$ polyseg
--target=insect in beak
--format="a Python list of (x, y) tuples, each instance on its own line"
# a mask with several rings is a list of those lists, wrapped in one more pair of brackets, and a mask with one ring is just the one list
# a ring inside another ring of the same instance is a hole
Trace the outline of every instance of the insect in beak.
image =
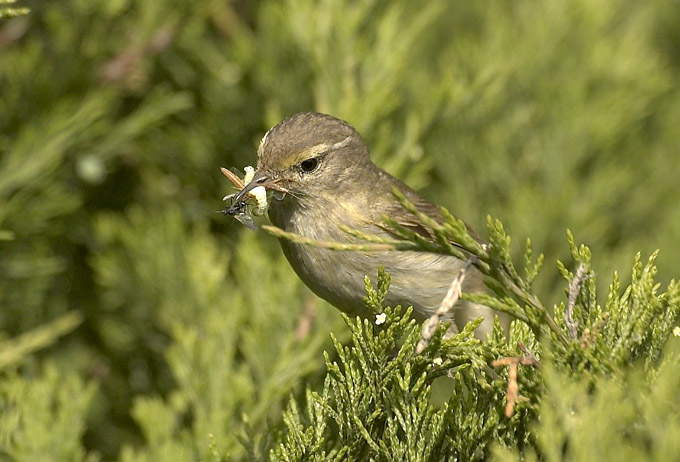
[[(255, 229), (255, 224), (252, 218), (252, 215), (260, 216), (265, 214), (268, 206), (267, 193), (264, 186), (269, 182), (269, 177), (261, 172), (256, 172), (251, 166), (245, 167), (245, 175), (243, 180), (229, 170), (222, 168), (221, 172), (241, 191), (224, 197), (224, 201), (230, 200), (230, 205), (221, 212), (227, 215), (233, 216), (240, 222), (251, 229)], [(256, 203), (248, 202), (248, 198), (253, 198)]]

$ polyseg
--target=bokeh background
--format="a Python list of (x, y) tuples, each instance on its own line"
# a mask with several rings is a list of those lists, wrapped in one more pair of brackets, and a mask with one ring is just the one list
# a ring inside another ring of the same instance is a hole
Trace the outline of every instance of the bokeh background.
[(59, 461), (259, 460), (278, 441), (282, 408), (290, 396), (299, 396), (306, 385), (319, 387), (331, 330), (342, 340), (348, 335), (337, 311), (313, 296), (297, 279), (269, 234), (251, 231), (219, 213), (222, 196), (233, 191), (218, 168), (255, 165), (257, 142), (268, 128), (293, 113), (311, 109), (349, 120), (364, 136), (375, 162), (463, 219), (484, 236), (487, 214), (503, 221), (519, 254), (527, 237), (547, 261), (536, 288), (548, 305), (564, 298), (555, 260), (571, 265), (565, 233), (568, 228), (593, 251), (602, 300), (613, 271), (629, 268), (635, 253), (660, 249), (659, 276), (665, 283), (680, 273), (680, 2), (673, 0), (495, 0), (489, 1), (285, 0), (281, 1), (175, 0), (19, 1), (31, 10), (26, 16), (0, 18), (0, 460)]

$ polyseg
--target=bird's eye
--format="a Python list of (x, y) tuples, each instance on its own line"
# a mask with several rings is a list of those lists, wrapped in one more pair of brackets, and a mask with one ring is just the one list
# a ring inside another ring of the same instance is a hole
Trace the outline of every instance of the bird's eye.
[(306, 160), (300, 163), (300, 168), (301, 172), (305, 173), (309, 173), (312, 172), (318, 168), (320, 162), (318, 157), (314, 157)]

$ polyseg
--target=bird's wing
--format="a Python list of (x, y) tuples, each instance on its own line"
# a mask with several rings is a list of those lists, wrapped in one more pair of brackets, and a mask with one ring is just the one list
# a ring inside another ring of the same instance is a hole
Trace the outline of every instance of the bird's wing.
[[(433, 230), (419, 221), (415, 216), (405, 211), (403, 207), (395, 200), (389, 200), (380, 208), (387, 216), (394, 217), (399, 217), (398, 221), (400, 225), (416, 233), (429, 240), (433, 241), (436, 239)], [(395, 184), (408, 200), (414, 204), (417, 210), (428, 216), (441, 224), (445, 222), (444, 217), (441, 212), (440, 207), (427, 200), (418, 193), (405, 184), (396, 179), (389, 183), (390, 188)], [(399, 237), (387, 225), (383, 224), (379, 226), (392, 236)], [(480, 238), (466, 225), (467, 230), (474, 239), (481, 243), (484, 241)], [(462, 249), (458, 243), (451, 241), (450, 243), (455, 246)], [(388, 196), (392, 194), (390, 189)]]

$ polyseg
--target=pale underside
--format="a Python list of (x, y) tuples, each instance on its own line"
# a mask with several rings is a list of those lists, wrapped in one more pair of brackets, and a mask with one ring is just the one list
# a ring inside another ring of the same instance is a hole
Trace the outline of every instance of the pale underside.
[[(311, 246), (293, 243), (285, 239), (280, 240), (284, 254), (297, 274), (306, 285), (319, 296), (350, 315), (368, 317), (372, 315), (364, 305), (365, 288), (364, 277), (368, 277), (375, 281), (380, 265), (392, 276), (386, 302), (392, 306), (413, 307), (415, 318), (421, 321), (432, 315), (439, 306), (455, 276), (465, 263), (454, 257), (414, 251), (389, 251), (371, 252), (337, 251)], [(293, 198), (285, 197), (283, 203), (274, 199), (270, 206), (269, 214), (273, 224), (285, 230), (317, 240), (343, 242), (359, 242), (338, 228), (339, 223), (348, 225), (367, 233), (392, 237), (378, 225), (364, 222), (361, 227), (357, 225), (360, 221), (350, 219), (355, 211), (342, 207), (319, 203), (303, 205)], [(485, 320), (477, 333), (484, 334), (491, 330), (493, 321), (493, 311), (487, 307), (460, 300), (448, 317), (454, 320), (459, 329), (471, 320), (482, 316)], [(463, 286), (464, 292), (479, 292), (485, 290), (481, 274), (473, 268), (467, 274)], [(325, 199), (317, 198), (320, 203)]]

